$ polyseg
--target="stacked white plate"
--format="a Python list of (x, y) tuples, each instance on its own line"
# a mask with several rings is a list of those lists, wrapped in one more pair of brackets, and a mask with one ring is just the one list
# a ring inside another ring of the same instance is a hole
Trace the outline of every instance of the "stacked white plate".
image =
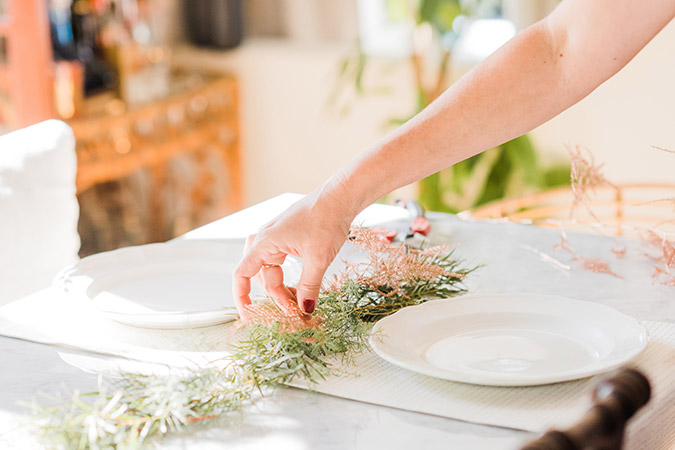
[[(124, 248), (87, 257), (61, 272), (56, 278), (55, 283), (68, 294), (88, 301), (112, 319), (130, 325), (149, 328), (185, 328), (207, 326), (226, 322), (235, 319), (237, 315), (232, 296), (232, 273), (243, 253), (244, 240), (176, 240), (168, 243), (153, 244)], [(289, 258), (282, 268), (289, 277), (297, 277), (301, 268), (297, 259)], [(254, 285), (253, 295), (264, 295), (263, 291)]]

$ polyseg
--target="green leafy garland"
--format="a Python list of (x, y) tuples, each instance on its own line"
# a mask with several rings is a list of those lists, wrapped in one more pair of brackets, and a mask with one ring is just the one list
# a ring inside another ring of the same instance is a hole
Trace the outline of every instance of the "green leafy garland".
[[(334, 287), (322, 293), (314, 316), (320, 320), (307, 327), (288, 326), (302, 322), (302, 318), (296, 317), (294, 322), (274, 321), (249, 324), (238, 332), (243, 335), (233, 347), (231, 356), (215, 365), (187, 373), (171, 373), (163, 376), (126, 373), (117, 378), (99, 377), (99, 391), (87, 394), (71, 393), (64, 397), (53, 398), (50, 405), (32, 404), (38, 422), (43, 440), (51, 448), (105, 449), (144, 448), (166, 433), (178, 431), (191, 424), (217, 418), (246, 406), (276, 387), (300, 377), (314, 384), (337, 370), (329, 361), (350, 362), (352, 357), (366, 349), (372, 322), (395, 312), (404, 307), (421, 303), (432, 298), (450, 297), (465, 292), (460, 282), (471, 270), (459, 269), (459, 264), (445, 248), (418, 250), (407, 246), (393, 247), (386, 245), (371, 232), (361, 230), (355, 240), (369, 251), (369, 263), (346, 270), (342, 280), (336, 280)], [(258, 311), (280, 312), (271, 301), (267, 300), (257, 304)]]

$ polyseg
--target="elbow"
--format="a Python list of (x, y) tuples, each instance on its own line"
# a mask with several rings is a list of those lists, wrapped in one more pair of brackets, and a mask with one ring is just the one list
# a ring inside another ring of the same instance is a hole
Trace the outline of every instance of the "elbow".
[(578, 45), (580, 41), (574, 35), (574, 29), (555, 19), (550, 15), (538, 23), (544, 44), (546, 48), (545, 52), (554, 72), (555, 82), (553, 88), (566, 93), (566, 97), (575, 101), (579, 101), (588, 95), (612, 75), (603, 76), (589, 64), (586, 57), (587, 51)]

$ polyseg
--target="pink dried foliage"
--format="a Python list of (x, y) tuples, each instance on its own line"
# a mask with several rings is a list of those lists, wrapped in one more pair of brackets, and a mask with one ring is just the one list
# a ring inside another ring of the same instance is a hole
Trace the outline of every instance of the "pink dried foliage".
[(380, 227), (376, 227), (372, 228), (373, 233), (374, 232), (389, 243), (392, 243), (395, 239), (397, 234), (396, 231)]
[(379, 227), (373, 228), (367, 228), (358, 227), (350, 229), (349, 240), (359, 247), (371, 253), (380, 253), (387, 252), (390, 248), (390, 242), (388, 238), (388, 230)]
[(398, 246), (382, 245), (383, 240), (373, 229), (363, 228), (355, 228), (350, 231), (350, 238), (354, 244), (368, 252), (368, 261), (362, 264), (347, 266), (346, 275), (352, 277), (360, 284), (367, 286), (376, 291), (383, 286), (387, 286), (391, 291), (386, 295), (404, 295), (403, 286), (407, 283), (436, 279), (441, 276), (449, 276), (457, 278), (464, 278), (463, 274), (449, 272), (440, 266), (430, 262), (433, 258), (448, 252), (449, 248), (445, 246), (435, 246), (420, 250), (403, 244)]
[[(660, 280), (662, 284), (675, 287), (675, 240), (668, 240), (665, 236), (660, 236), (651, 230), (648, 230), (645, 240), (657, 253), (649, 255), (656, 263), (653, 267), (654, 269), (653, 278)], [(651, 146), (655, 149), (675, 155), (675, 150), (668, 149), (656, 146)], [(656, 200), (652, 202), (671, 202), (675, 208), (675, 198), (665, 198)], [(675, 222), (675, 218), (665, 221), (658, 225)]]
[[(597, 219), (590, 206), (590, 200), (589, 193), (594, 191), (596, 187), (607, 186), (618, 189), (615, 185), (608, 180), (601, 172), (603, 164), (596, 164), (590, 151), (584, 149), (589, 158), (584, 158), (581, 146), (568, 147), (571, 165), (571, 189), (574, 196), (574, 200), (570, 213), (570, 217), (574, 217), (579, 204), (583, 204), (591, 215)], [(656, 262), (653, 266), (654, 270), (653, 278), (659, 280), (663, 285), (675, 286), (675, 242), (659, 235), (648, 229), (647, 237), (642, 239), (657, 253), (649, 255)], [(605, 273), (622, 278), (611, 270), (607, 262), (598, 258), (587, 258), (576, 253), (569, 244), (563, 232), (562, 241), (555, 247), (569, 252), (575, 261), (581, 264), (584, 268), (597, 272)], [(612, 253), (618, 258), (623, 258), (626, 253), (626, 248), (612, 248)], [(657, 202), (671, 202), (675, 207), (675, 198), (663, 198), (644, 203), (649, 204)], [(675, 150), (652, 146), (655, 149), (673, 154), (675, 154)], [(675, 222), (675, 218), (670, 220), (665, 220), (656, 226)]]
[(295, 332), (303, 329), (316, 328), (321, 324), (322, 320), (318, 315), (308, 315), (303, 313), (297, 305), (291, 305), (291, 311), (285, 311), (278, 307), (276, 303), (270, 299), (263, 299), (245, 307), (244, 312), (239, 322), (243, 326), (255, 324), (261, 324), (267, 326), (279, 323), (281, 327), (280, 331), (285, 332)]
[(608, 262), (602, 259), (598, 258), (589, 258), (578, 255), (575, 259), (586, 269), (598, 273), (604, 273), (615, 277), (621, 279), (625, 279), (610, 269)]
[[(578, 146), (570, 147), (569, 145), (567, 149), (570, 157), (571, 170), (570, 175), (571, 188), (574, 198), (570, 213), (570, 217), (575, 217), (578, 205), (583, 204), (591, 215), (597, 220), (599, 220), (590, 207), (590, 193), (594, 193), (596, 187), (607, 186), (616, 188), (602, 173), (603, 163), (597, 165), (592, 154), (589, 150)], [(583, 149), (587, 155), (586, 159), (582, 153)]]
[(626, 246), (622, 248), (612, 248), (611, 251), (614, 254), (617, 259), (622, 259), (625, 257), (627, 250)]
[[(447, 254), (449, 246), (436, 246), (423, 249), (418, 249), (404, 245), (390, 245), (387, 230), (383, 229), (353, 228), (350, 232), (350, 240), (360, 248), (368, 252), (368, 262), (357, 264), (345, 263), (345, 270), (333, 276), (324, 292), (339, 291), (347, 279), (351, 279), (376, 291), (382, 287), (388, 287), (388, 295), (405, 295), (402, 289), (405, 283), (423, 280), (432, 280), (444, 275), (462, 279), (465, 275), (447, 271), (431, 261), (436, 257)], [(304, 329), (319, 327), (323, 321), (319, 314), (309, 315), (304, 314), (297, 305), (293, 304), (291, 311), (283, 311), (270, 299), (264, 299), (246, 307), (239, 324), (246, 326), (257, 323), (269, 326), (279, 322), (282, 332), (292, 332)]]
[(572, 255), (572, 260), (580, 265), (585, 269), (597, 273), (602, 273), (610, 275), (620, 279), (625, 279), (611, 269), (609, 263), (605, 260), (598, 258), (587, 257), (579, 254), (573, 249), (564, 235), (561, 238), (561, 242), (555, 245), (554, 249), (566, 251)]
[(675, 286), (675, 241), (669, 240), (664, 237), (658, 235), (652, 231), (648, 231), (646, 241), (657, 253), (648, 255), (651, 258), (657, 263), (653, 267), (654, 269), (653, 278), (660, 280), (664, 285)]
[(652, 278), (660, 280), (661, 284), (669, 286), (675, 287), (675, 275), (670, 271), (666, 271), (661, 267), (657, 265), (653, 265), (654, 272)]

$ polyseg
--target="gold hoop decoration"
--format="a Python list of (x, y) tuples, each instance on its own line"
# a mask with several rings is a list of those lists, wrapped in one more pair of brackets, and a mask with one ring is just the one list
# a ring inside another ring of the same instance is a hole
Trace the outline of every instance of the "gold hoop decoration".
[(282, 267), (278, 264), (273, 264), (263, 263), (262, 266), (262, 268), (269, 268)]

